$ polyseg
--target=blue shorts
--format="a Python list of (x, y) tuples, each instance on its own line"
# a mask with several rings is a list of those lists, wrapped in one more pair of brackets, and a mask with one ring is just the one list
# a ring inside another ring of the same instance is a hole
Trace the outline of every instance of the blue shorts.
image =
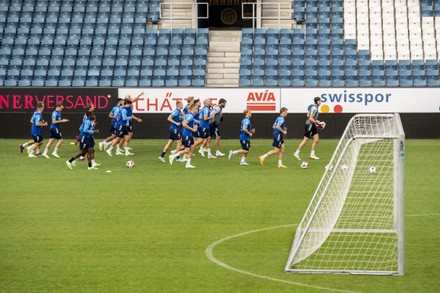
[(200, 128), (199, 133), (200, 133), (200, 137), (204, 139), (209, 137), (210, 135), (210, 129), (208, 128)]
[(43, 139), (42, 135), (32, 135), (32, 137), (35, 143), (36, 142), (42, 142), (43, 140)]
[(79, 145), (79, 149), (82, 150), (88, 150), (89, 148), (93, 148), (95, 144), (94, 139), (93, 137), (88, 137), (82, 136), (80, 135), (78, 139)]
[(200, 129), (198, 127), (197, 131), (193, 132), (193, 136), (194, 138), (198, 138), (201, 137)]
[(210, 125), (210, 134), (212, 138), (220, 137), (221, 136), (219, 128), (219, 126), (213, 123), (211, 124)]
[(169, 139), (174, 140), (179, 140), (181, 139), (181, 135), (179, 129), (175, 128), (174, 129), (170, 128), (169, 133)]
[(247, 150), (247, 151), (249, 150), (251, 145), (250, 140), (240, 140), (241, 146), (241, 147), (243, 150)]
[(115, 124), (113, 121), (111, 124), (110, 130), (110, 134), (115, 134), (116, 130)]
[(116, 130), (117, 130), (116, 133), (117, 136), (122, 138), (126, 135), (128, 135), (128, 131), (126, 126), (125, 125), (122, 125), (118, 126)]
[(50, 128), (50, 134), (49, 138), (54, 138), (60, 140), (58, 139), (62, 139), (62, 135), (59, 130), (59, 128)]
[(130, 121), (128, 126), (127, 127), (127, 131), (129, 132), (133, 132), (133, 127), (131, 121)]
[(185, 148), (190, 148), (192, 144), (193, 146), (194, 144), (194, 138), (191, 136), (185, 136), (183, 137), (182, 138), (182, 144), (183, 144)]
[(277, 148), (282, 148), (280, 147), (284, 144), (283, 135), (281, 134), (274, 134), (273, 139), (272, 147), (273, 146)]

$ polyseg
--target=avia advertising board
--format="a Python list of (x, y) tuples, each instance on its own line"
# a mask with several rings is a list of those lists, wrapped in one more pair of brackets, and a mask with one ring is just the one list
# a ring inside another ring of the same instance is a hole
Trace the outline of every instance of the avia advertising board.
[(128, 95), (134, 97), (143, 92), (145, 92), (134, 105), (133, 109), (135, 113), (169, 113), (174, 109), (177, 101), (182, 101), (186, 104), (185, 99), (190, 96), (194, 96), (195, 99), (199, 99), (202, 103), (206, 99), (212, 99), (214, 105), (223, 97), (227, 102), (226, 107), (224, 111), (228, 113), (242, 113), (245, 108), (250, 108), (253, 112), (266, 113), (278, 112), (280, 108), (280, 89), (256, 88), (248, 88), (244, 89), (238, 88), (142, 88), (119, 88), (119, 97), (123, 98)]
[(281, 106), (288, 108), (290, 113), (306, 112), (309, 105), (313, 103), (313, 97), (321, 97), (322, 104), (319, 110), (323, 113), (392, 113), (396, 112), (403, 113), (440, 113), (440, 88), (317, 88), (287, 89), (283, 88), (281, 91)]

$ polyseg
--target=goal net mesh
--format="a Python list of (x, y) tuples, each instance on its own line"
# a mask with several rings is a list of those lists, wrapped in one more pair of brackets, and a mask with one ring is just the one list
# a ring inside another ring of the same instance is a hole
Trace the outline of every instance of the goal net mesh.
[(384, 114), (382, 115), (357, 115), (352, 119), (347, 127), (300, 224), (296, 231), (292, 248), (286, 268), (287, 272), (394, 274), (401, 272), (403, 266), (400, 262), (403, 244), (398, 242), (403, 240), (403, 221), (402, 217), (403, 203), (399, 196), (404, 193), (400, 183), (403, 178), (403, 131), (398, 114)]

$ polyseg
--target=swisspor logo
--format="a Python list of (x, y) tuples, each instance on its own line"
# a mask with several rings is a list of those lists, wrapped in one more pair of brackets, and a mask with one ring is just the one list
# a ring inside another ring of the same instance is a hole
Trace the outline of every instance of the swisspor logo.
[(266, 90), (265, 91), (259, 92), (249, 92), (248, 95), (246, 105), (249, 110), (258, 111), (276, 111), (276, 99), (275, 95), (272, 91)]

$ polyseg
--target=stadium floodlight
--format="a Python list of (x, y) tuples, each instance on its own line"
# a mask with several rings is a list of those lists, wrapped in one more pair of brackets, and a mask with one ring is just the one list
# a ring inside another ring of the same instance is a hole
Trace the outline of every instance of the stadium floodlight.
[(337, 273), (387, 275), (404, 275), (404, 171), (405, 137), (399, 114), (357, 114), (350, 120), (338, 145), (295, 234), (292, 249), (285, 268), (285, 272), (298, 273)]

